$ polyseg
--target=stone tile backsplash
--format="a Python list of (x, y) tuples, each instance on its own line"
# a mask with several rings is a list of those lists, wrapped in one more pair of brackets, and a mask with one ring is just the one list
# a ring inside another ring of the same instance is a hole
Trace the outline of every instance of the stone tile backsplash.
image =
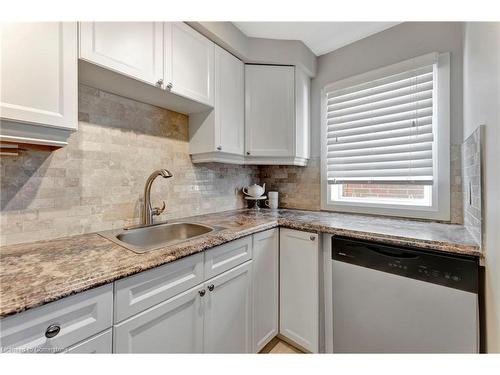
[(482, 216), (482, 141), (483, 127), (479, 126), (462, 144), (462, 168), (463, 190), (464, 224), (476, 241), (481, 244), (482, 240), (483, 214)]
[(26, 242), (117, 228), (137, 223), (139, 218), (144, 185), (149, 174), (158, 168), (168, 168), (175, 176), (170, 179), (158, 178), (154, 183), (152, 191), (152, 204), (159, 207), (164, 199), (167, 207), (160, 220), (246, 207), (240, 191), (242, 187), (259, 180), (258, 168), (250, 166), (236, 166), (214, 163), (193, 165), (189, 157), (188, 117), (184, 115), (121, 97), (82, 85), (79, 88), (79, 131), (72, 135), (67, 146), (54, 152), (28, 151), (18, 158), (0, 158), (0, 173), (1, 223), (0, 244), (9, 244)]
[(321, 205), (320, 192), (320, 158), (311, 158), (306, 167), (292, 166), (261, 166), (259, 175), (261, 183), (266, 183), (266, 191), (279, 191), (279, 206), (282, 208), (290, 208), (310, 210), (320, 210)]
[[(189, 153), (188, 116), (121, 97), (80, 84), (79, 91), (79, 131), (71, 136), (68, 145), (54, 152), (28, 151), (18, 158), (0, 158), (0, 225), (0, 244), (21, 243), (117, 228), (138, 223), (142, 201), (144, 184), (150, 173), (159, 168), (168, 168), (175, 176), (167, 181), (159, 177), (152, 187), (152, 204), (159, 207), (163, 199), (168, 207), (160, 220), (247, 207), (241, 193), (241, 188), (251, 183), (266, 183), (266, 191), (277, 190), (280, 194), (280, 207), (313, 210), (320, 210), (320, 158), (312, 158), (306, 167), (284, 166), (244, 166), (214, 163), (192, 165)], [(477, 186), (476, 161), (472, 155), (478, 150), (466, 142), (461, 150), (462, 145), (451, 145), (451, 223), (462, 223), (465, 215), (466, 224), (474, 233), (480, 227), (478, 210), (480, 206)], [(466, 204), (465, 184), (472, 180), (474, 206)], [(462, 184), (462, 174), (467, 177)]]

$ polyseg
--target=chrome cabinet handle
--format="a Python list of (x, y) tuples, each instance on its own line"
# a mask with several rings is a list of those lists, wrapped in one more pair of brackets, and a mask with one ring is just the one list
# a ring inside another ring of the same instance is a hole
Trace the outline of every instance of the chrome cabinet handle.
[(162, 87), (164, 82), (164, 81), (163, 79), (159, 79), (156, 84), (158, 87)]
[(212, 284), (208, 286), (208, 289), (209, 291), (213, 291), (215, 287), (214, 284)]
[(167, 89), (170, 90), (173, 88), (173, 85), (170, 81), (166, 86)]
[(219, 151), (222, 150), (222, 146), (217, 146), (217, 148), (215, 148)]
[(310, 238), (311, 241), (313, 241), (317, 238), (313, 235), (311, 235)]
[(203, 290), (198, 291), (199, 294), (202, 298), (206, 293), (206, 292), (203, 288)]
[(48, 338), (52, 338), (56, 336), (57, 336), (60, 331), (61, 327), (57, 324), (52, 324), (46, 329), (45, 333), (45, 337)]

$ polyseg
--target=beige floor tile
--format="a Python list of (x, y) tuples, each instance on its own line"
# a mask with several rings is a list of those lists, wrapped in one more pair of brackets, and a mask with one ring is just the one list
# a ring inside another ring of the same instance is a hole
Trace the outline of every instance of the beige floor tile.
[(260, 353), (263, 354), (303, 354), (303, 352), (289, 344), (277, 338), (274, 338), (273, 340), (262, 349)]

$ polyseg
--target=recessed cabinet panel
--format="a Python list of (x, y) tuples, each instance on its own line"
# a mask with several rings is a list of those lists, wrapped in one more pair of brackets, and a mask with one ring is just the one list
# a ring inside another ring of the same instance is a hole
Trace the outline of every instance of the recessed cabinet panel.
[(247, 155), (251, 156), (280, 157), (294, 157), (295, 127), (295, 105), (294, 66), (246, 65), (245, 76), (245, 118), (246, 130), (245, 134)]
[(170, 91), (174, 93), (200, 102), (212, 106), (214, 105), (214, 43), (184, 23), (180, 22), (165, 23), (164, 27), (165, 69), (165, 74), (167, 87), (171, 84)]
[(196, 287), (153, 307), (121, 323), (114, 326), (114, 348), (116, 353), (201, 353), (203, 349), (203, 299), (199, 293), (202, 287)]
[(279, 230), (277, 228), (262, 232), (254, 235), (253, 259), (253, 283), (252, 287), (253, 291), (254, 327), (254, 352), (258, 352), (273, 338), (278, 334), (279, 286)]
[[(72, 22), (57, 22), (19, 23), (14, 22), (0, 24), (1, 74), (0, 86), (1, 94), (0, 111), (2, 119), (23, 123), (36, 124), (66, 130), (77, 130), (77, 24)], [(14, 124), (1, 130), (2, 139), (9, 134), (13, 139), (4, 139), (10, 141), (16, 141), (30, 143), (30, 127), (19, 124)], [(31, 137), (43, 140), (36, 143), (50, 144), (50, 129), (44, 134), (36, 134)], [(52, 143), (56, 145), (63, 145), (64, 141)], [(35, 133), (42, 132), (44, 128), (40, 127)], [(59, 141), (60, 136), (55, 135)]]
[(163, 23), (159, 22), (80, 22), (80, 58), (142, 81), (155, 85), (163, 78)]
[(252, 260), (221, 274), (205, 283), (206, 294), (205, 298), (204, 343), (205, 352), (210, 353), (252, 353), (252, 314), (251, 275)]
[(243, 155), (244, 149), (244, 64), (238, 59), (220, 47), (216, 46), (215, 55), (216, 77), (215, 107), (216, 141), (217, 150), (228, 153)]
[(319, 344), (319, 240), (318, 234), (282, 228), (280, 232), (280, 334), (286, 337), (307, 350), (314, 353), (318, 352)]
[(215, 101), (214, 109), (207, 112), (194, 114), (189, 117), (190, 152), (193, 163), (201, 162), (214, 161), (237, 164), (243, 164), (244, 150), (244, 63), (220, 47), (215, 46)]

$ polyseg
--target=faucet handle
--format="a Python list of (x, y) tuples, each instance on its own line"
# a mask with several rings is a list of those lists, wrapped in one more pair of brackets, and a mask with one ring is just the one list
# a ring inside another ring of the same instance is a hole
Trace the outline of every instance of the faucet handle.
[(157, 207), (153, 208), (152, 211), (152, 215), (156, 215), (157, 216), (161, 214), (165, 210), (166, 206), (165, 202), (163, 200), (162, 203), (163, 203), (161, 208)]

